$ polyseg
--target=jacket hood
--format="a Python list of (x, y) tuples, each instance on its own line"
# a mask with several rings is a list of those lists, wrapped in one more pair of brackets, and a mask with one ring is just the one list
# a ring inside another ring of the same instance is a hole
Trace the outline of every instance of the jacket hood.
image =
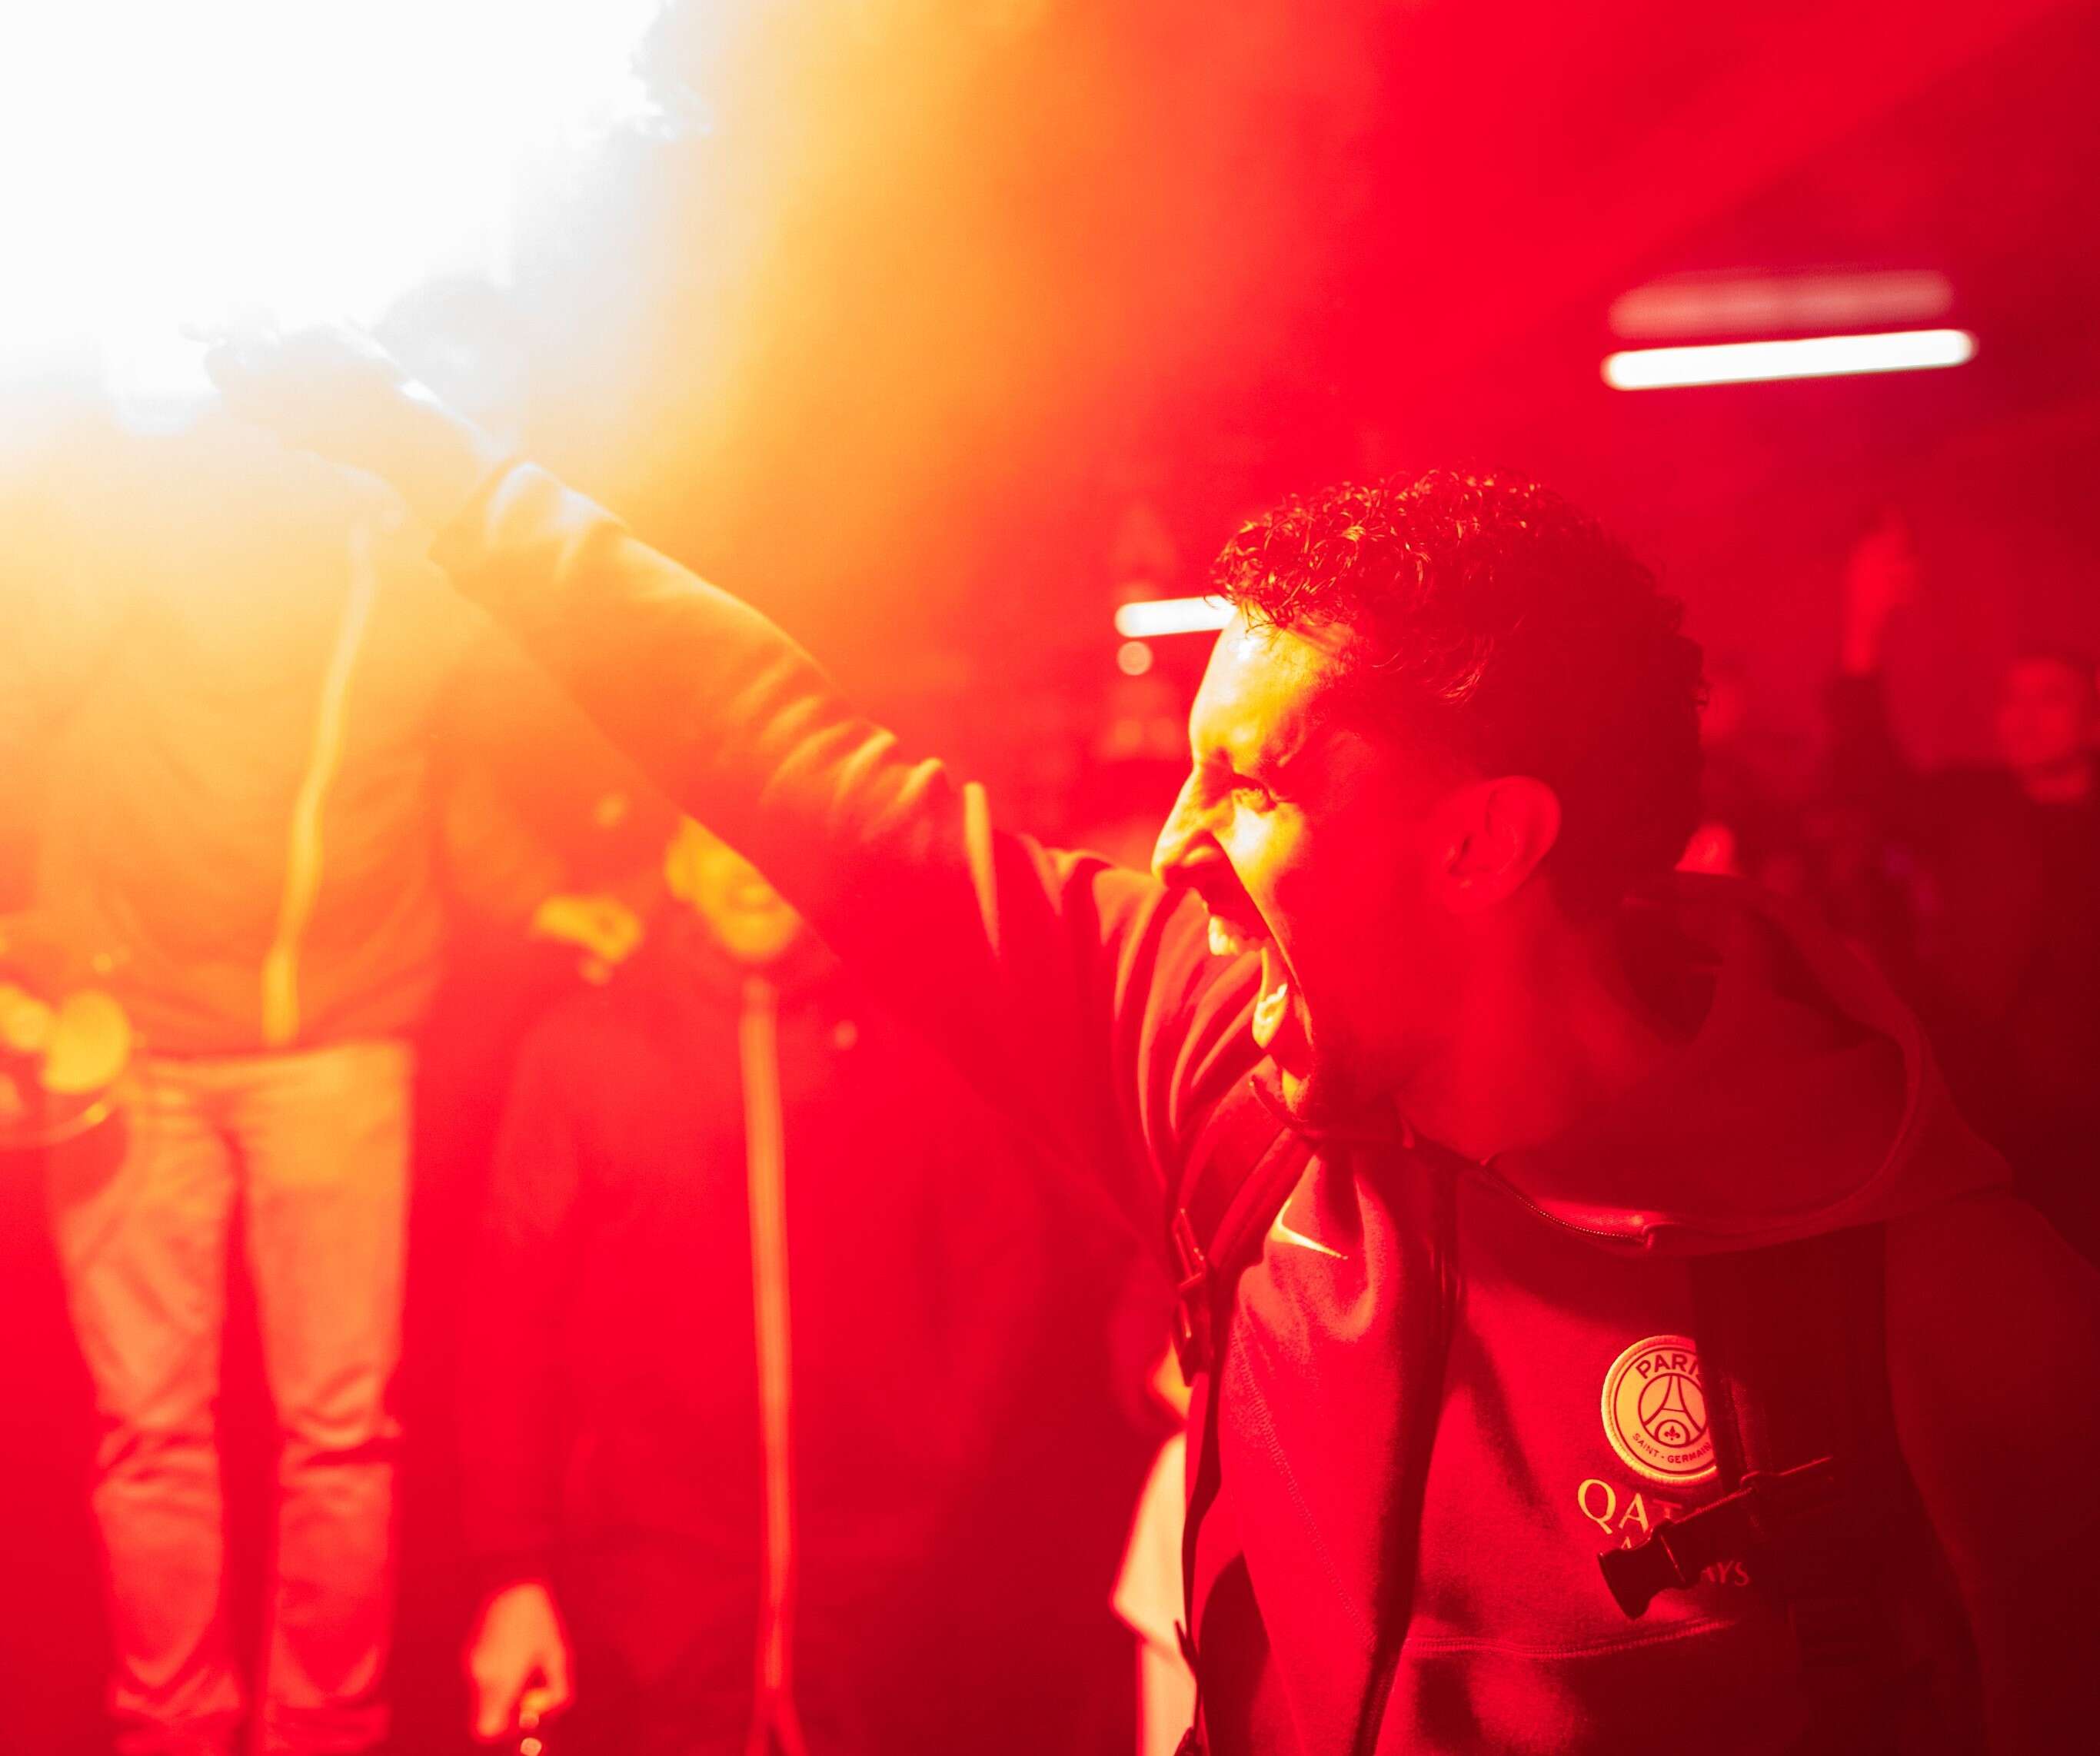
[(1487, 1168), (1550, 1216), (1612, 1243), (1688, 1255), (1762, 1246), (1893, 1218), (2008, 1180), (2006, 1167), (1957, 1114), (1918, 1020), (1864, 960), (1803, 908), (1739, 880), (1679, 874), (1632, 904), (1628, 920), (1637, 965), (1708, 995), (1702, 1022), (1682, 1048), (1621, 1099), (1543, 1146), (1498, 1156)]

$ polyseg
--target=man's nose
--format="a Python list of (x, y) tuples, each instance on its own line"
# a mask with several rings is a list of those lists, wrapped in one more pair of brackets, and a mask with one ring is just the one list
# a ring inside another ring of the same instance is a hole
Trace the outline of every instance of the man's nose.
[(1154, 877), (1164, 884), (1185, 885), (1196, 881), (1206, 867), (1223, 863), (1225, 858), (1213, 834), (1212, 813), (1198, 793), (1197, 778), (1192, 775), (1184, 784), (1156, 843), (1151, 863)]

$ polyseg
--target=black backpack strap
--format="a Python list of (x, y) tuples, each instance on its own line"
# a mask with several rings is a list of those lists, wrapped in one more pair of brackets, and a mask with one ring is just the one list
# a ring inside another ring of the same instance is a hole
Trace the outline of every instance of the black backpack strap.
[(1889, 1696), (1895, 1669), (1889, 1610), (1881, 1585), (1886, 1533), (1909, 1485), (1897, 1441), (1886, 1372), (1882, 1228), (1876, 1224), (1767, 1248), (1694, 1258), (1691, 1268), (1701, 1376), (1724, 1497), (1656, 1530), (1639, 1546), (1599, 1557), (1608, 1583), (1626, 1613), (1638, 1617), (1658, 1591), (1697, 1584), (1702, 1568), (1726, 1559), (1751, 1562), (1753, 1576), (1784, 1605), (1798, 1644), (1811, 1722), (1796, 1751), (1868, 1756), (1890, 1747)]
[(1214, 1315), (1219, 1283), (1235, 1277), (1281, 1207), (1313, 1150), (1269, 1104), (1250, 1075), (1217, 1106), (1193, 1144), (1168, 1215), (1168, 1245), (1176, 1267), (1176, 1349), (1185, 1378), (1192, 1386), (1212, 1365)]
[(1184, 1655), (1198, 1679), (1198, 1718), (1180, 1746), (1182, 1753), (1201, 1752), (1201, 1670), (1192, 1634), (1198, 1532), (1219, 1489), (1218, 1422), (1222, 1348), (1236, 1282), (1313, 1155), (1313, 1148), (1270, 1106), (1249, 1076), (1215, 1110), (1193, 1145), (1170, 1210), (1168, 1242), (1178, 1268), (1174, 1344), (1191, 1392), (1187, 1448), (1189, 1480), (1182, 1547), (1184, 1622), (1179, 1630)]

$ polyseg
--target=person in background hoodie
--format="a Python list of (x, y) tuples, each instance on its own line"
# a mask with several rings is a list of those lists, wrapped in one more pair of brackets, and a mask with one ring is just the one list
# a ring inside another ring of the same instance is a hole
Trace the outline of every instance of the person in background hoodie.
[[(528, 1036), (515, 1070), (463, 1308), (458, 1392), (466, 1544), (487, 1591), (467, 1650), (475, 1733), (493, 1740), (554, 1715), (562, 1750), (632, 1756), (1020, 1750), (1123, 1756), (1132, 1748), (1132, 1644), (1108, 1613), (1125, 1511), (1163, 1423), (1140, 1413), (1145, 1353), (1164, 1317), (1156, 1295), (1126, 1349), (1101, 1310), (1145, 1306), (1127, 1229), (1055, 1198), (982, 1104), (850, 980), (750, 864), (689, 821), (665, 857), (669, 907), (609, 984), (558, 1005)], [(1032, 1417), (1046, 1396), (1062, 1411), (1054, 1431)]]
[(218, 1415), (230, 1253), (245, 1258), (276, 1433), (274, 1507), (254, 1738), (262, 1752), (363, 1751), (385, 1737), (399, 1426), (390, 1394), (399, 1345), (412, 1033), (440, 975), (448, 892), (521, 935), (550, 899), (548, 858), (471, 790), (444, 783), (443, 726), (458, 667), (495, 634), (422, 558), (428, 536), (378, 483), (298, 453), (208, 409), (186, 431), (147, 438), (107, 426), (48, 464), (33, 522), (11, 526), (0, 676), (0, 814), (10, 843), (33, 849), (33, 905), (44, 924), (122, 1002), (143, 1048), (141, 1095), (122, 1119), (121, 1149), (57, 1151), (50, 1160), (50, 1216), (71, 1320), (93, 1385), (98, 1431), (91, 1485), (114, 1662), (107, 1700), (125, 1756), (232, 1752), (247, 1713), (246, 1659), (232, 1643)]

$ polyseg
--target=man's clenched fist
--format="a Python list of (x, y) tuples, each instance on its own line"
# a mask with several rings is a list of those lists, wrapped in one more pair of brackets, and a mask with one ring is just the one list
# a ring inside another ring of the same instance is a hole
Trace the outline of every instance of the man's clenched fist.
[(443, 527), (507, 454), (499, 443), (443, 404), (367, 336), (346, 326), (328, 325), (291, 331), (249, 330), (224, 334), (207, 351), (205, 365), (232, 412), (270, 430), (287, 443), (378, 478), (399, 491), (429, 527)]

